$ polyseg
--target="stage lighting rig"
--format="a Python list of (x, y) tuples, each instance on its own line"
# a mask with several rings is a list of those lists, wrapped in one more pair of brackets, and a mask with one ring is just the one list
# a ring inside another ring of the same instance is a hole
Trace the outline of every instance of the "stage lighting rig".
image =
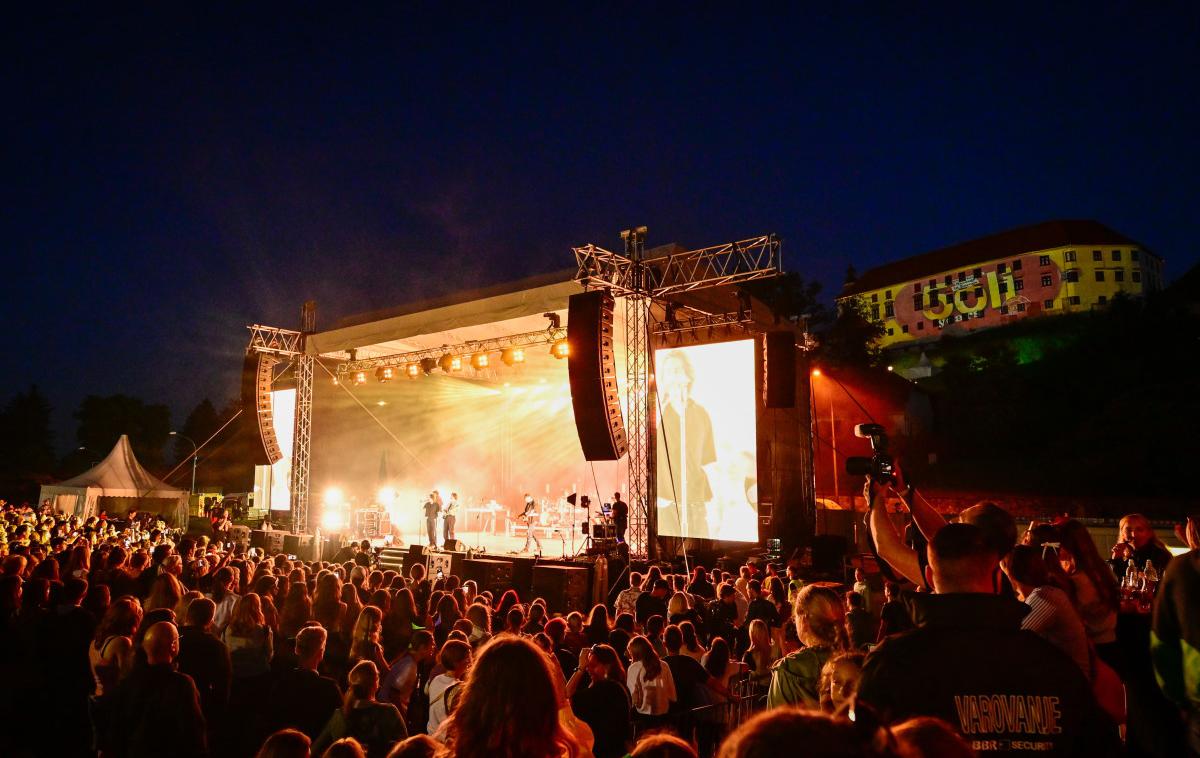
[(354, 382), (357, 386), (365, 383), (367, 378), (366, 376), (366, 372), (362, 371), (354, 373)]
[(475, 370), (479, 370), (486, 369), (489, 365), (490, 360), (488, 354), (484, 352), (480, 352), (471, 356), (470, 363)]
[(450, 354), (446, 353), (441, 356), (436, 365), (445, 373), (449, 373), (451, 370), (451, 366), (452, 358)]
[(419, 363), (415, 362), (406, 365), (406, 372), (409, 377), (414, 379), (418, 377), (421, 372), (421, 367)]
[(553, 331), (561, 328), (561, 323), (560, 314), (553, 312), (547, 312), (542, 314), (545, 318), (549, 319), (550, 323), (549, 329)]
[(385, 383), (394, 378), (395, 372), (393, 368), (389, 366), (385, 367), (380, 367), (376, 372), (376, 378), (381, 383)]
[(557, 359), (563, 359), (569, 357), (569, 345), (566, 339), (560, 339), (553, 343), (551, 347), (550, 354)]
[(424, 374), (428, 376), (428, 375), (432, 374), (433, 370), (438, 367), (438, 362), (431, 357), (421, 358), (420, 367)]

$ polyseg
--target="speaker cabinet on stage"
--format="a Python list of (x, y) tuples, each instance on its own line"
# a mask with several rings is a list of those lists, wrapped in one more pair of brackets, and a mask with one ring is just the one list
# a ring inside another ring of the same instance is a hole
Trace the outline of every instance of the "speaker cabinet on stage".
[(552, 613), (566, 614), (572, 611), (579, 611), (586, 614), (590, 608), (589, 573), (587, 566), (564, 566), (538, 565), (533, 568), (532, 592), (534, 597), (543, 597), (546, 601), (548, 610)]
[(490, 559), (466, 559), (464, 563), (462, 576), (464, 580), (474, 580), (479, 591), (491, 591), (497, 598), (505, 591), (513, 587), (513, 565), (511, 561), (506, 561)]
[(271, 394), (275, 365), (278, 361), (277, 357), (264, 353), (250, 352), (245, 358), (242, 377), (241, 398), (245, 418), (253, 425), (252, 436), (258, 440), (258, 444), (252, 446), (251, 462), (255, 465), (271, 465), (281, 460), (283, 456), (273, 427), (273, 400)]
[(791, 408), (795, 406), (796, 362), (795, 335), (789, 331), (774, 331), (766, 333), (764, 340), (763, 361), (763, 387), (764, 405), (768, 408)]
[(570, 296), (568, 307), (568, 373), (576, 426), (585, 460), (619, 460), (627, 452), (627, 443), (617, 385), (613, 330), (614, 299), (608, 292), (597, 290)]

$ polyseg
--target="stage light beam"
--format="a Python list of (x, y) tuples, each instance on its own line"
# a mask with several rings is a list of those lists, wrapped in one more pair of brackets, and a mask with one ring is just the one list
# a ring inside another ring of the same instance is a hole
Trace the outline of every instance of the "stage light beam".
[(563, 359), (569, 357), (569, 345), (566, 339), (561, 339), (554, 342), (549, 353), (557, 359)]

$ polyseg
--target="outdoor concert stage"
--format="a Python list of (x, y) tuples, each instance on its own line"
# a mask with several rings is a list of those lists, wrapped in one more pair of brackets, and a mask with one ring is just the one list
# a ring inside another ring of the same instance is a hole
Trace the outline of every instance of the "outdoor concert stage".
[[(445, 502), (456, 492), (460, 506), (455, 533), (463, 545), (502, 557), (525, 546), (525, 526), (518, 522), (527, 494), (537, 502), (534, 521), (544, 557), (572, 556), (583, 547), (582, 523), (600, 523), (598, 506), (628, 492), (625, 460), (588, 462), (583, 455), (573, 412), (567, 360), (553, 348), (565, 335), (568, 298), (584, 290), (568, 271), (483, 290), (466, 292), (389, 311), (342, 319), (334, 328), (307, 336), (307, 353), (317, 356), (312, 394), (309, 528), (346, 538), (364, 536), (359, 511), (387, 512), (383, 527), (399, 546), (426, 544), (425, 504), (434, 489)], [(660, 369), (654, 425), (660, 429), (649, 475), (659, 481), (654, 502), (630, 504), (631, 518), (646, 518), (650, 535), (699, 538), (746, 544), (777, 537), (792, 545), (812, 533), (811, 460), (807, 365), (796, 366), (794, 408), (767, 408), (763, 398), (764, 331), (780, 328), (762, 305), (727, 286), (677, 296), (680, 310), (692, 304), (709, 313), (727, 314), (751, 306), (738, 323), (655, 335), (650, 342)], [(260, 492), (270, 491), (272, 510), (288, 509), (296, 392), (288, 374), (277, 377), (272, 394), (275, 426), (283, 458), (258, 478)], [(617, 307), (612, 331), (621, 404), (628, 419), (623, 312)], [(571, 492), (590, 497), (591, 509), (571, 508), (564, 500)], [(656, 304), (651, 311), (652, 325), (674, 318)], [(788, 357), (802, 365), (805, 353), (794, 349)]]

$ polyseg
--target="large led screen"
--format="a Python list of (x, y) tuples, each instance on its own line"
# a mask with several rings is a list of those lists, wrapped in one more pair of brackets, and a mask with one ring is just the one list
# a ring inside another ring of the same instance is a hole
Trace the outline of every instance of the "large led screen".
[(754, 340), (749, 340), (657, 350), (655, 356), (657, 403), (657, 532), (664, 536), (739, 541), (758, 540), (754, 352)]

